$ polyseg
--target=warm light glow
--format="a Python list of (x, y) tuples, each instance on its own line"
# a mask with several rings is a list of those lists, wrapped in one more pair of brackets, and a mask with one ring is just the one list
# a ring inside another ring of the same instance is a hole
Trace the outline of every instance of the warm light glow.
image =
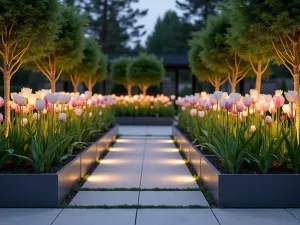
[(168, 140), (151, 140), (152, 142), (165, 143), (173, 143), (174, 141), (170, 139)]
[(115, 142), (120, 143), (128, 143), (135, 142), (135, 140), (125, 139), (119, 139)]
[(181, 184), (184, 183), (194, 183), (195, 181), (194, 177), (193, 177), (190, 175), (183, 175), (180, 174), (176, 175), (171, 175), (166, 177), (165, 180), (168, 181), (169, 181)]
[(134, 162), (134, 160), (130, 159), (105, 159), (101, 161), (101, 164), (119, 164), (117, 165), (124, 164), (129, 164)]
[(158, 152), (176, 152), (180, 151), (176, 148), (161, 148), (163, 149), (159, 149)]
[(159, 159), (157, 160), (153, 160), (153, 163), (162, 164), (172, 165), (176, 165), (185, 164), (185, 161), (181, 159)]

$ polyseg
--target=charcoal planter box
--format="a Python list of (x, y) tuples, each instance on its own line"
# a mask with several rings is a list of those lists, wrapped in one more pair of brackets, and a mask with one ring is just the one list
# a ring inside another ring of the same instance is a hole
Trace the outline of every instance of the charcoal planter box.
[(122, 117), (116, 117), (116, 120), (117, 124), (122, 125), (162, 125), (160, 126), (167, 125), (172, 125), (173, 123), (173, 117), (157, 117), (145, 116), (129, 117), (123, 116), (125, 117), (120, 116)]
[[(50, 174), (51, 173), (39, 174), (0, 174), (0, 207), (57, 207), (69, 193), (74, 185), (78, 182), (95, 163), (95, 162), (99, 154), (104, 152), (104, 147), (107, 148), (107, 143), (113, 141), (118, 132), (118, 126), (115, 126), (96, 142), (81, 153), (69, 163), (56, 173)], [(100, 145), (98, 144), (104, 142), (105, 144)]]
[[(300, 207), (300, 193), (299, 189), (300, 185), (300, 174), (222, 174), (210, 163), (208, 159), (211, 156), (206, 156), (198, 151), (197, 152), (200, 157), (200, 177), (204, 185), (212, 194), (219, 207), (228, 208), (275, 208), (296, 207)], [(181, 132), (175, 127), (173, 127), (173, 134), (176, 141), (177, 141), (183, 152), (187, 152), (184, 148), (189, 148), (189, 162), (196, 161), (198, 166), (198, 155), (194, 152), (190, 155), (191, 149), (196, 150)], [(189, 145), (185, 143), (186, 141)]]

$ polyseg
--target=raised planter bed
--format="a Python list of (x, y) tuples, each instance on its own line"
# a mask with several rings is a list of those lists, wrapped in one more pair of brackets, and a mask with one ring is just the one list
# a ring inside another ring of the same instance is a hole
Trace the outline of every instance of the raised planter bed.
[(189, 152), (187, 157), (193, 165), (194, 164), (199, 165), (199, 157), (200, 159), (200, 177), (203, 183), (212, 194), (219, 207), (229, 208), (234, 207), (244, 208), (249, 207), (255, 207), (262, 208), (260, 207), (273, 208), (278, 207), (282, 208), (287, 207), (300, 207), (300, 193), (299, 189), (300, 185), (300, 174), (222, 174), (212, 165), (208, 159), (209, 156), (204, 155), (192, 145), (192, 143), (175, 127), (173, 127), (173, 134), (175, 139), (185, 155)]
[(146, 117), (148, 116), (129, 117), (123, 116), (125, 117), (116, 117), (116, 123), (120, 125), (172, 125), (173, 123), (173, 117)]
[(95, 163), (96, 159), (100, 158), (104, 151), (115, 138), (118, 133), (118, 126), (115, 126), (107, 132), (98, 140), (69, 163), (56, 173), (30, 174), (0, 174), (0, 207), (54, 207), (58, 206), (71, 190), (74, 185), (82, 178)]

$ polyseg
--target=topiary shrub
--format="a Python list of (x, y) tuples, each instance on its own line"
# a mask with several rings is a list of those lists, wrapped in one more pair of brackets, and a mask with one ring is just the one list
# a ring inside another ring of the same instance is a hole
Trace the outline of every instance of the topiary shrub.
[(156, 56), (152, 55), (141, 54), (141, 55), (135, 58), (128, 67), (127, 69), (127, 73), (128, 79), (132, 84), (140, 86), (139, 87), (145, 96), (146, 95), (147, 89), (152, 85), (156, 85), (160, 83), (163, 78), (165, 71), (162, 62), (157, 59)]
[(129, 65), (132, 61), (132, 58), (126, 57), (120, 57), (120, 58), (113, 60), (111, 64), (111, 72), (112, 80), (117, 84), (122, 84), (125, 88), (127, 90), (127, 94), (130, 96), (132, 95), (131, 90), (132, 92), (132, 83), (128, 80), (127, 73), (127, 69)]

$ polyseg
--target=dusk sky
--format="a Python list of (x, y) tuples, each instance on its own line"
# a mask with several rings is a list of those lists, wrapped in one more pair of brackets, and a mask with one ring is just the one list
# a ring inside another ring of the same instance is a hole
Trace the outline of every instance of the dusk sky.
[(144, 24), (146, 28), (147, 33), (142, 39), (142, 43), (144, 44), (146, 39), (148, 35), (152, 33), (155, 24), (158, 17), (162, 17), (166, 11), (171, 9), (177, 11), (175, 5), (175, 0), (140, 0), (140, 2), (136, 5), (141, 9), (149, 9), (148, 12), (147, 16), (140, 20), (140, 24)]

